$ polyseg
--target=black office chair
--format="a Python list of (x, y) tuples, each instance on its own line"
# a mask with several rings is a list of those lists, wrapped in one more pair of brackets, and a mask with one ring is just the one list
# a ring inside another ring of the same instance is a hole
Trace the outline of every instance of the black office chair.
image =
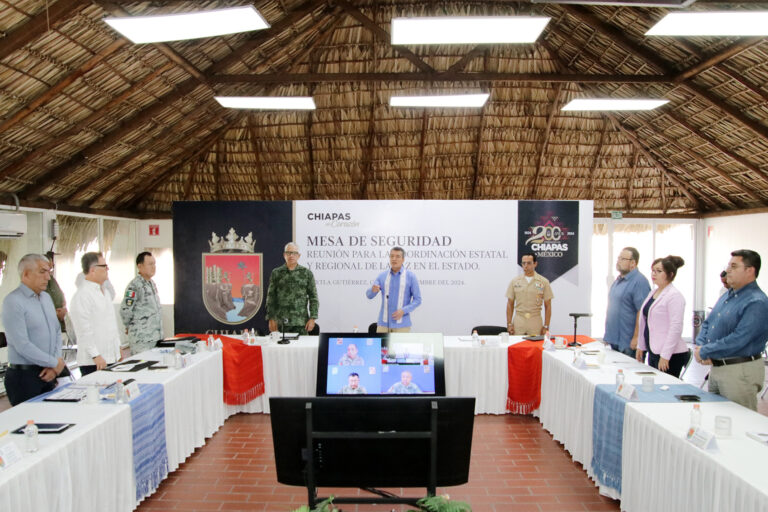
[(504, 332), (507, 332), (507, 328), (502, 326), (480, 325), (481, 326), (476, 326), (472, 329), (471, 333), (477, 330), (478, 335), (484, 335), (488, 336), (493, 335), (498, 335)]
[(315, 324), (312, 330), (308, 331), (308, 335), (314, 336), (318, 336), (320, 332), (319, 324), (315, 323)]
[(377, 323), (375, 322), (373, 323), (371, 323), (368, 327), (368, 333), (371, 334), (375, 334), (377, 331)]

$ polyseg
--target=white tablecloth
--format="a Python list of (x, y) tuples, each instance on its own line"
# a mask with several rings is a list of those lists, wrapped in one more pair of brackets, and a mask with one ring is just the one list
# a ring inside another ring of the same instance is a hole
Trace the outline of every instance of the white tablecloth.
[[(599, 384), (614, 384), (617, 371), (621, 368), (625, 374), (626, 382), (640, 387), (643, 377), (635, 373), (639, 371), (648, 371), (652, 369), (621, 353), (612, 351), (606, 351), (606, 361), (598, 368), (578, 369), (572, 365), (575, 351), (568, 349), (543, 352), (542, 365), (541, 403), (539, 411), (540, 420), (544, 428), (552, 434), (554, 439), (562, 443), (575, 461), (583, 465), (591, 479), (595, 478), (590, 467), (593, 453), (592, 439), (593, 409), (595, 386)], [(668, 384), (681, 383), (678, 379), (656, 371), (655, 384)], [(601, 493), (618, 499), (618, 494), (612, 489), (601, 487)], [(597, 364), (597, 356), (585, 356), (587, 363)], [(587, 345), (585, 350), (596, 349), (600, 347), (599, 343), (593, 347)]]
[(262, 355), (265, 390), (264, 394), (248, 403), (243, 405), (225, 405), (227, 416), (241, 412), (250, 413), (269, 412), (269, 398), (273, 396), (280, 397), (314, 397), (316, 393), (316, 381), (318, 346), (318, 336), (302, 336), (297, 340), (292, 341), (288, 344), (282, 345), (271, 343), (262, 346)]
[[(192, 364), (186, 368), (152, 371), (146, 370), (134, 373), (96, 372), (81, 379), (82, 382), (93, 382), (108, 383), (120, 378), (125, 379), (134, 378), (138, 383), (163, 384), (164, 390), (166, 433), (166, 444), (168, 453), (169, 471), (174, 471), (195, 449), (204, 445), (206, 439), (212, 436), (225, 422), (225, 410), (223, 400), (223, 378), (222, 351), (197, 353), (191, 356)], [(131, 357), (131, 359), (162, 360), (162, 354), (155, 349)]]
[[(98, 404), (44, 403), (23, 403), (0, 414), (0, 432), (15, 429), (31, 418), (37, 423), (75, 423), (73, 427), (60, 434), (39, 434), (39, 452), (25, 453), (23, 459), (8, 468), (0, 469), (0, 511), (88, 512), (107, 511), (131, 511), (136, 506), (132, 448), (131, 415), (129, 405)], [(0, 444), (15, 443), (23, 453), (26, 445), (24, 435), (9, 434), (0, 439)]]
[(768, 472), (765, 465), (768, 460), (768, 446), (745, 436), (746, 431), (768, 432), (768, 418), (731, 402), (710, 402), (701, 404), (703, 428), (714, 433), (714, 419), (717, 414), (732, 417), (732, 436), (717, 439), (719, 451), (713, 452), (700, 450), (683, 439), (689, 424), (692, 405), (683, 403), (665, 404), (629, 403), (625, 409), (623, 440), (621, 507), (628, 512), (663, 511), (676, 512), (688, 511), (695, 512), (764, 512), (768, 510)]
[[(447, 396), (474, 396), (476, 400), (475, 414), (506, 414), (506, 405), (508, 380), (507, 359), (507, 345), (475, 347), (468, 341), (460, 341), (458, 336), (444, 336), (444, 364)], [(277, 396), (288, 397), (315, 396), (318, 346), (318, 336), (303, 336), (287, 345), (268, 344), (262, 346), (265, 392), (262, 396), (244, 405), (226, 405), (227, 416), (240, 412), (253, 413), (269, 413), (268, 397)], [(511, 337), (510, 345), (522, 341), (522, 337)], [(499, 337), (483, 336), (498, 343)]]
[[(459, 336), (444, 336), (444, 365), (447, 396), (475, 397), (475, 414), (505, 414), (509, 381), (508, 374), (508, 344), (502, 344), (497, 336), (482, 336), (487, 340), (497, 341), (499, 345), (473, 347), (472, 341), (461, 341)], [(522, 341), (522, 337), (511, 337), (510, 345)], [(470, 337), (460, 337), (465, 340)]]

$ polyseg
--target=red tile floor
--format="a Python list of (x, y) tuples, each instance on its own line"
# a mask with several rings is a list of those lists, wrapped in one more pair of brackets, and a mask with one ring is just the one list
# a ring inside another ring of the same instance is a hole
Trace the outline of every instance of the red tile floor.
[[(573, 463), (568, 453), (543, 430), (537, 420), (529, 416), (508, 415), (500, 416), (475, 416), (475, 423), (469, 484), (439, 489), (439, 493), (470, 503), (475, 512), (496, 511), (590, 511), (619, 510), (617, 502), (601, 496), (578, 464)], [(288, 512), (307, 502), (304, 488), (279, 485), (276, 481), (269, 416), (258, 414), (241, 414), (230, 418), (217, 434), (203, 447), (197, 451), (161, 485), (157, 492), (138, 508), (143, 512), (154, 510), (231, 510)], [(373, 505), (343, 505), (343, 511), (389, 511), (393, 506)], [(425, 490), (421, 489), (391, 490), (409, 496), (423, 494)], [(356, 490), (342, 489), (337, 494), (348, 496)], [(322, 496), (333, 490), (321, 489)]]

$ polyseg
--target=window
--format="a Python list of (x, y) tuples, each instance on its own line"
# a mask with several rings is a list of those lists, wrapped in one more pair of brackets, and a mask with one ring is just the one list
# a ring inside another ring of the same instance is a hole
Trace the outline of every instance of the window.
[(618, 274), (616, 270), (616, 260), (623, 247), (635, 247), (640, 253), (638, 269), (649, 281), (653, 287), (650, 277), (650, 268), (654, 259), (670, 255), (680, 255), (685, 261), (685, 266), (680, 269), (674, 283), (676, 288), (681, 291), (686, 300), (685, 319), (683, 326), (683, 338), (691, 338), (693, 333), (692, 324), (695, 290), (695, 223), (690, 221), (625, 220), (617, 221), (605, 219), (596, 219), (594, 223), (592, 242), (592, 329), (593, 336), (601, 337), (604, 331), (608, 291)]

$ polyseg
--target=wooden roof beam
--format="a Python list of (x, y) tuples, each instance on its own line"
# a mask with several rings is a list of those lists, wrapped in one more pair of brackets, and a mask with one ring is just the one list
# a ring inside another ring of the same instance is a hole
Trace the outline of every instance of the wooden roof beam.
[(418, 189), (418, 199), (424, 199), (424, 187), (426, 170), (425, 167), (425, 155), (424, 157), (429, 120), (428, 109), (424, 108), (423, 110), (421, 135), (420, 142), (420, 163)]
[(735, 43), (708, 57), (697, 64), (679, 73), (673, 80), (676, 84), (692, 78), (712, 67), (720, 64), (763, 40), (763, 37), (751, 37), (753, 38), (740, 39)]
[[(649, 149), (645, 148), (636, 134), (632, 129), (624, 126), (614, 114), (606, 113), (605, 115), (621, 133), (627, 137), (640, 152), (659, 172), (661, 176), (665, 177), (681, 191), (693, 204), (697, 210), (702, 211), (701, 202), (693, 193), (688, 184), (677, 178), (651, 153)], [(715, 209), (719, 209), (718, 205), (708, 197), (702, 194), (701, 199)]]
[(211, 77), (211, 83), (220, 84), (256, 84), (260, 85), (275, 84), (359, 82), (474, 82), (478, 81), (497, 82), (550, 83), (596, 83), (647, 84), (652, 83), (669, 84), (673, 77), (669, 75), (584, 74), (544, 73), (468, 72), (451, 71), (441, 72), (384, 72), (362, 73), (275, 73), (253, 74), (221, 74)]
[(0, 170), (0, 179), (11, 175), (19, 170), (23, 166), (39, 156), (44, 155), (55, 147), (61, 144), (63, 140), (80, 132), (102, 116), (104, 111), (118, 104), (133, 94), (145, 85), (173, 67), (171, 64), (166, 64), (146, 76), (139, 81), (133, 84), (121, 93), (109, 101), (96, 112), (93, 113), (84, 119), (76, 123), (62, 133), (13, 162), (6, 167)]
[[(175, 133), (173, 129), (176, 125), (168, 125), (160, 133), (132, 151), (110, 167), (64, 198), (63, 202), (69, 202), (80, 195), (98, 186), (100, 182), (115, 178), (119, 181), (123, 181), (118, 174), (119, 170), (123, 168), (134, 160), (148, 153), (153, 153), (157, 151), (159, 146), (163, 145), (167, 154), (179, 141), (188, 141), (194, 129), (184, 133)], [(85, 202), (83, 206), (90, 207), (112, 191), (117, 184), (113, 181), (104, 186), (100, 193)], [(192, 120), (196, 121), (209, 112), (201, 112)], [(227, 120), (216, 117), (217, 121), (222, 121), (222, 124), (227, 124)], [(211, 126), (212, 122), (206, 122), (206, 126)], [(133, 178), (128, 176), (129, 181)], [(172, 155), (167, 155), (173, 159)]]
[(548, 114), (547, 122), (542, 139), (541, 145), (533, 178), (531, 185), (531, 189), (530, 198), (534, 200), (537, 196), (537, 190), (540, 173), (546, 152), (552, 124), (557, 113), (562, 88), (562, 84), (557, 84), (555, 91), (555, 95)]
[(706, 159), (695, 153), (686, 146), (682, 144), (678, 141), (669, 137), (665, 134), (657, 130), (648, 123), (641, 121), (641, 126), (650, 131), (656, 136), (660, 138), (694, 160), (700, 165), (721, 177), (742, 193), (750, 197), (762, 205), (766, 204), (765, 200), (750, 188), (743, 184), (737, 181), (727, 173), (721, 170), (707, 161)]
[(478, 45), (472, 50), (466, 54), (457, 61), (447, 69), (448, 74), (449, 73), (459, 72), (463, 71), (467, 64), (476, 58), (482, 55), (487, 55), (488, 45)]
[[(152, 45), (172, 62), (179, 66), (191, 76), (198, 80), (202, 84), (208, 85), (204, 74), (199, 71), (194, 65), (168, 45), (164, 43), (155, 43)], [(106, 0), (93, 0), (106, 11), (117, 17), (130, 17), (132, 14), (116, 3)]]
[[(643, 47), (632, 41), (621, 31), (609, 25), (598, 18), (585, 8), (580, 6), (564, 4), (559, 6), (568, 13), (586, 25), (608, 37), (615, 43), (631, 54), (641, 59), (661, 72), (668, 75), (671, 71), (666, 61), (660, 58), (657, 53)], [(768, 142), (768, 127), (747, 116), (737, 109), (694, 83), (685, 82), (680, 85), (694, 95), (716, 107), (744, 126), (749, 128), (763, 139)]]
[[(356, 7), (346, 0), (335, 0), (335, 3), (340, 6), (352, 17), (358, 21), (377, 38), (387, 43), (391, 43), (391, 37), (389, 33), (364, 14)], [(434, 72), (435, 70), (407, 48), (403, 46), (391, 46), (394, 51), (406, 59), (423, 72)]]
[(187, 165), (202, 154), (210, 150), (217, 140), (241, 118), (238, 116), (231, 122), (212, 133), (200, 143), (195, 145), (185, 156), (178, 159), (179, 163), (172, 163), (157, 171), (155, 179), (148, 182), (146, 186), (138, 190), (132, 197), (124, 198), (113, 203), (112, 208), (116, 209), (121, 208), (131, 210), (148, 194), (177, 171)]
[(59, 0), (49, 6), (46, 2), (45, 7), (27, 21), (16, 26), (0, 40), (0, 60), (4, 59), (9, 55), (45, 33), (52, 27), (74, 15), (82, 8), (91, 4), (91, 0)]
[(118, 39), (95, 55), (57, 83), (31, 101), (0, 124), (0, 134), (19, 123), (33, 113), (36, 109), (50, 100), (79, 78), (86, 74), (106, 58), (114, 53), (129, 42), (124, 39)]
[[(159, 99), (130, 119), (121, 124), (99, 140), (84, 148), (79, 152), (71, 157), (68, 161), (45, 173), (33, 184), (22, 190), (20, 194), (27, 198), (33, 198), (38, 197), (41, 191), (49, 186), (51, 182), (57, 181), (71, 172), (88, 159), (117, 144), (129, 133), (139, 128), (165, 109), (172, 103), (193, 92), (200, 84), (198, 80), (193, 77), (179, 84), (173, 91)], [(207, 79), (236, 62), (241, 56), (281, 33), (295, 22), (310, 13), (321, 5), (326, 5), (324, 0), (308, 0), (288, 15), (274, 23), (271, 28), (258, 32), (242, 45), (226, 56), (212, 65), (205, 73)]]
[[(692, 125), (669, 109), (658, 112), (662, 115), (670, 118), (670, 119), (686, 128), (693, 134), (709, 143), (726, 155), (739, 163), (754, 173), (759, 177), (768, 183), (768, 173), (765, 173), (756, 166), (726, 147), (719, 143), (714, 139)], [(604, 69), (607, 67), (599, 61), (599, 56), (584, 48), (582, 54), (596, 64)], [(572, 45), (578, 43), (568, 34), (558, 30), (557, 30), (558, 36), (568, 40)], [(543, 43), (547, 46), (553, 55), (557, 55), (556, 51), (545, 41)]]

